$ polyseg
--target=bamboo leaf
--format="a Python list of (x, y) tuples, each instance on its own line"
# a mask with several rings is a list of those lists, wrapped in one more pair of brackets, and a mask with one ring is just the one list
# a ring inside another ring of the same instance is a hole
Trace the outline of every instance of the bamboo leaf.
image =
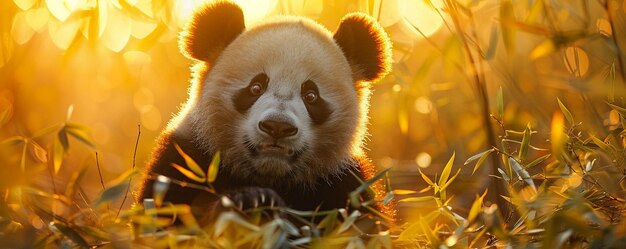
[(537, 59), (543, 57), (556, 51), (556, 46), (552, 40), (548, 39), (541, 43), (530, 52), (530, 58), (533, 59)]
[(354, 210), (346, 220), (345, 218), (345, 220), (337, 230), (338, 235), (339, 234), (345, 232), (348, 228), (352, 226), (356, 220), (361, 214), (358, 210)]
[(603, 141), (593, 135), (590, 135), (590, 137), (594, 144), (595, 144), (601, 148), (602, 150), (606, 150), (608, 147), (608, 145)]
[(509, 157), (509, 162), (512, 167), (519, 177), (529, 185), (536, 192), (536, 188), (534, 182), (527, 171), (516, 161), (511, 157)]
[(91, 138), (90, 139), (88, 128), (76, 125), (70, 124), (66, 124), (65, 128), (68, 134), (69, 134), (86, 145), (95, 150), (95, 146)]
[(220, 151), (217, 151), (212, 160), (207, 170), (207, 183), (209, 183), (209, 184), (214, 182), (218, 174), (219, 168), (220, 163), (221, 159)]
[(551, 156), (551, 154), (547, 154), (538, 158), (526, 165), (526, 169), (531, 168), (535, 166), (544, 161)]
[(185, 162), (187, 167), (193, 171), (194, 173), (202, 178), (206, 178), (206, 175), (200, 166), (187, 154), (178, 146), (180, 145), (175, 144), (174, 146), (178, 152), (183, 158)]
[(79, 246), (83, 248), (87, 248), (90, 246), (89, 245), (85, 239), (77, 232), (72, 228), (65, 224), (63, 224), (59, 222), (53, 222), (51, 225), (59, 231), (65, 236), (71, 240)]
[(524, 130), (524, 134), (520, 145), (520, 149), (518, 155), (518, 159), (523, 162), (525, 159), (526, 158), (530, 143), (531, 131), (530, 123), (527, 123), (526, 129)]
[(498, 34), (499, 34), (497, 26), (493, 25), (492, 26), (491, 31), (489, 44), (487, 49), (484, 55), (484, 60), (488, 60), (492, 59), (495, 55), (497, 49), (498, 43)]
[(191, 171), (175, 163), (172, 163), (171, 166), (172, 166), (185, 176), (190, 179), (197, 182), (204, 182), (206, 179), (206, 177), (200, 176), (198, 176)]
[(38, 161), (42, 163), (47, 163), (48, 159), (48, 152), (38, 144), (34, 141), (30, 140), (29, 144), (32, 146), (32, 150), (33, 154)]
[(573, 117), (571, 113), (566, 107), (560, 100), (557, 96), (557, 100), (559, 107), (567, 120), (570, 124), (574, 124), (574, 122)]
[(566, 142), (567, 141), (566, 134), (564, 134), (564, 125), (563, 114), (559, 112), (554, 112), (552, 120), (551, 129), (551, 135), (552, 151), (554, 156), (560, 156)]
[(515, 17), (513, 7), (512, 0), (500, 0), (500, 19), (502, 20), (501, 24), (502, 34), (503, 41), (506, 49), (509, 54), (513, 53), (515, 49), (515, 30), (510, 28), (512, 27), (506, 24), (503, 20), (511, 21), (515, 21)]
[(432, 196), (423, 196), (421, 197), (412, 197), (401, 199), (400, 198), (399, 202), (423, 202), (433, 200), (436, 198)]
[(27, 140), (28, 139), (22, 136), (14, 136), (3, 140), (4, 141), (0, 142), (0, 147), (9, 146), (14, 146), (25, 143)]
[(421, 176), (424, 180), (425, 182), (431, 186), (434, 186), (435, 185), (433, 181), (426, 176), (421, 170), (421, 169), (418, 168), (418, 170)]
[(64, 126), (57, 134), (58, 140), (62, 146), (65, 152), (66, 151), (69, 149), (69, 143), (66, 130)]
[(123, 181), (113, 186), (108, 188), (102, 192), (98, 199), (96, 200), (94, 205), (96, 206), (100, 206), (105, 203), (108, 203), (123, 196), (125, 193), (128, 186), (128, 181)]
[(61, 124), (57, 124), (40, 130), (34, 133), (32, 136), (33, 139), (36, 138), (49, 134), (63, 127), (63, 125)]
[(496, 150), (492, 149), (488, 151), (487, 152), (487, 153), (482, 154), (478, 161), (477, 160), (476, 164), (473, 169), (472, 174), (472, 175), (477, 171), (479, 167), (483, 165), (484, 162), (493, 151), (495, 151)]
[(61, 166), (63, 160), (64, 150), (63, 146), (60, 141), (59, 139), (55, 139), (53, 145), (53, 163), (54, 173), (57, 174)]
[(438, 183), (439, 186), (443, 186), (448, 180), (453, 164), (455, 157), (455, 153), (453, 153), (453, 154), (444, 168), (442, 172), (439, 180)]
[(399, 189), (395, 189), (397, 190), (393, 190), (393, 193), (397, 195), (408, 195), (417, 193), (418, 192), (413, 190)]
[(488, 189), (485, 189), (484, 193), (480, 196), (477, 195), (475, 200), (472, 205), (469, 212), (467, 220), (470, 225), (478, 215), (482, 209), (483, 204), (483, 200), (487, 193)]
[(445, 190), (454, 180), (459, 174), (461, 170), (459, 169), (458, 169), (455, 175), (448, 180), (450, 181), (448, 181), (442, 186), (440, 186), (440, 190), (441, 192), (445, 191)]
[(484, 154), (489, 153), (494, 151), (493, 147), (492, 149), (487, 150), (474, 155), (467, 159), (464, 163), (464, 165), (467, 165), (473, 161), (474, 161), (479, 158), (483, 156)]

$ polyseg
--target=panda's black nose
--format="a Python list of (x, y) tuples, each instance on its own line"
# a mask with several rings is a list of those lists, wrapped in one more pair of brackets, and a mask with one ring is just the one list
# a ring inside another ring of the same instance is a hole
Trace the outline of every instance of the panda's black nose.
[(298, 129), (292, 125), (288, 123), (279, 121), (268, 120), (264, 121), (260, 121), (258, 125), (261, 130), (272, 137), (278, 139), (296, 135), (298, 131)]

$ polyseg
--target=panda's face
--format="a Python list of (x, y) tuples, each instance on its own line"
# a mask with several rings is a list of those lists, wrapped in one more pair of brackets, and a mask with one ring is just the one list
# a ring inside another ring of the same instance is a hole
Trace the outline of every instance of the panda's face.
[(317, 24), (299, 19), (287, 20), (260, 26), (247, 31), (231, 43), (222, 53), (207, 76), (200, 93), (198, 104), (194, 109), (205, 113), (196, 116), (201, 118), (195, 121), (194, 129), (198, 135), (198, 142), (205, 143), (210, 151), (222, 150), (225, 169), (243, 176), (264, 176), (268, 182), (277, 181), (276, 176), (282, 176), (284, 181), (307, 182), (321, 175), (326, 176), (339, 172), (350, 158), (355, 132), (360, 122), (359, 109), (359, 100), (348, 62), (328, 32), (320, 29)]

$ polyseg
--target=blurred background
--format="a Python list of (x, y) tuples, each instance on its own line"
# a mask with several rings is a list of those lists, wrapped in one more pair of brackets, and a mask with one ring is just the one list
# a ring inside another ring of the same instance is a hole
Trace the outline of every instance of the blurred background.
[[(391, 181), (394, 188), (419, 190), (425, 186), (418, 169), (435, 178), (452, 154), (457, 154), (453, 170), (462, 169), (451, 190), (455, 194), (452, 204), (462, 209), (493, 182), (491, 166), (482, 167), (472, 175), (473, 165), (462, 165), (471, 156), (499, 144), (505, 129), (522, 132), (529, 125), (534, 133), (528, 158), (546, 155), (549, 142), (553, 113), (559, 109), (557, 96), (585, 131), (602, 138), (620, 123), (619, 115), (605, 103), (609, 102), (624, 106), (625, 88), (622, 58), (625, 36), (626, 1), (512, 0), (239, 0), (248, 24), (277, 15), (299, 15), (314, 19), (333, 31), (345, 13), (360, 11), (374, 16), (390, 35), (393, 42), (394, 67), (392, 73), (375, 85), (371, 104), (368, 147), (370, 157), (380, 169), (391, 167)], [(178, 52), (177, 36), (195, 6), (208, 1), (180, 0), (5, 0), (0, 3), (0, 142), (0, 190), (28, 185), (52, 193), (58, 193), (79, 170), (85, 174), (80, 183), (81, 192), (88, 200), (103, 191), (100, 179), (106, 184), (134, 166), (142, 167), (150, 155), (156, 137), (186, 98), (191, 62)], [(58, 129), (66, 129), (65, 141)], [(2, 191), (6, 201), (11, 191)], [(56, 213), (68, 212), (60, 206)]]

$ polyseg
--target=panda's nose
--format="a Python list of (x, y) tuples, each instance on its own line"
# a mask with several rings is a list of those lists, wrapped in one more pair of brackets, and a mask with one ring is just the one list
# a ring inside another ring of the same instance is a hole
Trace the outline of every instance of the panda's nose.
[(274, 138), (277, 139), (293, 136), (297, 134), (298, 129), (289, 123), (279, 121), (268, 120), (264, 121), (260, 121), (258, 125), (261, 130), (262, 131)]

